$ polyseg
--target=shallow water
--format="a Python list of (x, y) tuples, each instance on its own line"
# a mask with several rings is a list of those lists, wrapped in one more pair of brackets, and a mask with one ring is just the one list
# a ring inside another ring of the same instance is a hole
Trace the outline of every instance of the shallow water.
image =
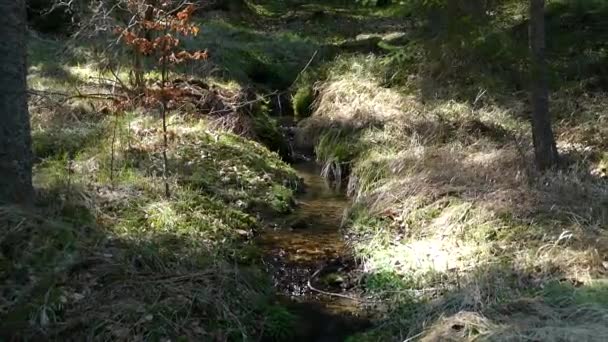
[(265, 252), (267, 265), (273, 275), (275, 286), (282, 300), (298, 317), (297, 341), (344, 341), (347, 336), (367, 326), (353, 288), (353, 276), (356, 266), (350, 257), (341, 233), (340, 227), (345, 210), (349, 203), (345, 195), (332, 189), (320, 175), (320, 168), (314, 162), (301, 162), (293, 165), (305, 184), (305, 191), (298, 196), (298, 204), (293, 214), (274, 222), (259, 235), (258, 242)]
[(286, 262), (306, 263), (311, 262), (315, 263), (324, 260), (339, 257), (345, 252), (345, 246), (340, 233), (340, 229), (343, 213), (348, 204), (347, 200), (343, 195), (332, 190), (318, 174), (319, 170), (315, 163), (309, 162), (294, 164), (299, 176), (303, 179), (305, 186), (305, 192), (297, 197), (298, 205), (294, 213), (282, 221), (274, 222), (275, 229), (266, 230), (261, 237), (261, 241), (264, 246), (284, 256)]

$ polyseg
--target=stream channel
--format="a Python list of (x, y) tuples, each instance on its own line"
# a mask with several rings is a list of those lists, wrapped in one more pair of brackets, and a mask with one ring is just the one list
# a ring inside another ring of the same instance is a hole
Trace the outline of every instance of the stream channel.
[(356, 296), (356, 265), (349, 253), (340, 230), (342, 219), (349, 202), (344, 194), (333, 189), (320, 175), (320, 167), (312, 161), (301, 161), (292, 165), (304, 182), (304, 191), (297, 196), (297, 206), (294, 212), (289, 216), (270, 223), (269, 227), (261, 232), (258, 238), (258, 244), (265, 252), (265, 261), (270, 271), (281, 302), (297, 316), (293, 341), (344, 341), (346, 337), (367, 327), (369, 323), (363, 315)]

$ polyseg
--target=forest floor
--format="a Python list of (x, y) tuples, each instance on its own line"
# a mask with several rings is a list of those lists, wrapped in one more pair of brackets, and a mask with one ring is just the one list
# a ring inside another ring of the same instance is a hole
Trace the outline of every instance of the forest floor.
[[(356, 264), (358, 310), (371, 316), (374, 327), (350, 337), (349, 341), (477, 340), (608, 340), (608, 179), (607, 71), (604, 65), (608, 34), (600, 19), (608, 9), (600, 6), (582, 14), (565, 3), (557, 2), (548, 11), (549, 52), (552, 75), (552, 112), (563, 165), (559, 170), (542, 175), (533, 170), (525, 82), (525, 7), (500, 8), (502, 15), (474, 34), (455, 33), (430, 39), (417, 20), (401, 7), (371, 8), (328, 2), (256, 0), (235, 11), (200, 13), (201, 35), (184, 43), (190, 48), (207, 48), (211, 60), (176, 74), (205, 83), (209, 101), (234, 109), (229, 116), (209, 116), (195, 107), (177, 109), (169, 119), (170, 200), (164, 198), (159, 112), (141, 109), (115, 114), (107, 102), (80, 95), (111, 92), (113, 76), (90, 60), (95, 56), (85, 47), (65, 49), (63, 40), (32, 33), (30, 45), (30, 104), (38, 201), (35, 211), (5, 206), (0, 208), (0, 337), (121, 340), (292, 340), (299, 316), (278, 300), (263, 262), (265, 253), (255, 241), (270, 217), (282, 219), (293, 212), (302, 181), (285, 159), (290, 152), (275, 117), (295, 115), (299, 121), (293, 143), (298, 150), (314, 153), (324, 177), (346, 192), (351, 201), (342, 221), (341, 234)], [(244, 109), (238, 104), (254, 99), (255, 104)], [(119, 71), (118, 77), (126, 81), (129, 72)]]

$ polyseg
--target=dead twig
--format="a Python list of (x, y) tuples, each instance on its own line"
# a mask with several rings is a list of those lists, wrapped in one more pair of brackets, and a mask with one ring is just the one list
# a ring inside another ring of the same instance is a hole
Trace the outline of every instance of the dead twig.
[(30, 89), (27, 94), (40, 97), (47, 97), (55, 96), (62, 97), (63, 103), (73, 99), (86, 99), (109, 100), (115, 100), (129, 98), (126, 96), (118, 94), (98, 93), (83, 93), (72, 95), (65, 93), (49, 91)]
[(316, 50), (308, 62), (305, 66), (298, 74), (296, 78), (293, 82), (287, 89), (288, 90), (290, 90), (297, 82), (300, 78), (301, 76), (308, 68), (312, 63), (314, 59), (318, 53), (318, 50)]

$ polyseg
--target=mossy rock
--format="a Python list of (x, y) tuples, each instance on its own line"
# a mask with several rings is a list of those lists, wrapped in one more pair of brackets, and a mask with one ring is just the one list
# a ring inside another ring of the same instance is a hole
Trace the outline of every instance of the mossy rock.
[(314, 90), (312, 86), (305, 86), (300, 88), (299, 88), (293, 96), (292, 99), (294, 115), (297, 119), (301, 119), (305, 118), (310, 117), (313, 111), (312, 107), (314, 102), (315, 97)]
[(322, 283), (326, 286), (330, 286), (334, 287), (339, 286), (344, 283), (345, 283), (346, 280), (345, 280), (344, 276), (338, 273), (329, 273), (320, 279)]
[(310, 225), (306, 218), (300, 217), (296, 217), (288, 221), (288, 225), (291, 229), (298, 230), (307, 229), (311, 226)]
[(334, 52), (357, 53), (379, 53), (383, 51), (378, 45), (382, 40), (382, 38), (374, 35), (359, 35), (356, 40), (352, 41), (348, 41), (340, 44), (334, 45)]

